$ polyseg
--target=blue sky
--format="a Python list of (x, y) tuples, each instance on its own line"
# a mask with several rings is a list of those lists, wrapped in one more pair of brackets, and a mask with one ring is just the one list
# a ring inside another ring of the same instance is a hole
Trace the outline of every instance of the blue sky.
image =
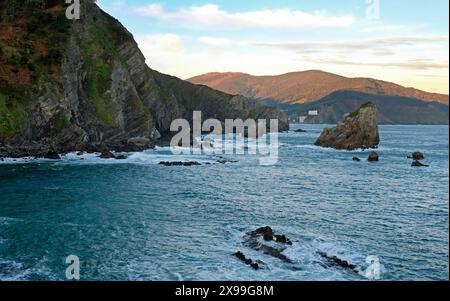
[(431, 0), (426, 2), (417, 0), (277, 0), (240, 1), (234, 0), (183, 0), (152, 1), (148, 0), (99, 0), (99, 5), (119, 20), (132, 32), (145, 56), (150, 67), (162, 72), (185, 78), (209, 72), (220, 71), (244, 72), (256, 75), (269, 75), (313, 69), (319, 69), (351, 77), (370, 77), (382, 79), (425, 90), (448, 94), (449, 6), (448, 0)]

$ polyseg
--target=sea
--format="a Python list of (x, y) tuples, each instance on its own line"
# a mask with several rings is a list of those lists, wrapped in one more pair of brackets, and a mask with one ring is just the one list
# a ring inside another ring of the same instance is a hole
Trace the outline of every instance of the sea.
[[(278, 135), (278, 159), (275, 165), (262, 165), (258, 157), (250, 154), (230, 155), (210, 154), (174, 155), (169, 147), (160, 147), (142, 152), (128, 154), (125, 160), (101, 159), (95, 154), (67, 154), (59, 161), (26, 158), (0, 160), (0, 280), (66, 280), (71, 261), (66, 261), (71, 254), (79, 259), (80, 280), (311, 280), (367, 281), (373, 257), (379, 262), (377, 280), (449, 280), (449, 126), (380, 125), (379, 162), (367, 162), (369, 150), (342, 151), (318, 147), (313, 144), (326, 125), (291, 125), (291, 131)], [(244, 243), (247, 233), (263, 226), (269, 226), (277, 233), (286, 235), (294, 243), (282, 247), (281, 251), (291, 262), (284, 261), (249, 247)], [(407, 155), (419, 150), (427, 156), (422, 162), (430, 167), (412, 167)], [(257, 271), (231, 255), (239, 250), (261, 265)], [(325, 253), (357, 266), (356, 271), (339, 266), (320, 255)], [(201, 166), (161, 166), (160, 161), (197, 161)], [(361, 158), (360, 162), (351, 160), (355, 156)], [(301, 127), (306, 133), (295, 132)]]

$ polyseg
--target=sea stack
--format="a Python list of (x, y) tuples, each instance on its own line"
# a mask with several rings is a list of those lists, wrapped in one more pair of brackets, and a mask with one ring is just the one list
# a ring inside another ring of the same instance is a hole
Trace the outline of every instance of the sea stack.
[(375, 148), (378, 146), (380, 141), (378, 127), (378, 111), (376, 105), (369, 102), (360, 107), (359, 109), (351, 113), (345, 115), (342, 121), (335, 128), (325, 128), (321, 135), (315, 143), (316, 146), (327, 147), (338, 149), (349, 150)]

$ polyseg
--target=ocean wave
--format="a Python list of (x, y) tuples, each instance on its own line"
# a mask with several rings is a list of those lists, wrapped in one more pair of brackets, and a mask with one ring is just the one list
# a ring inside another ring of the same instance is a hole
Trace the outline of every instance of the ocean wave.
[[(227, 237), (227, 241), (231, 242), (231, 245), (227, 244), (218, 247), (221, 251), (231, 253), (240, 250), (249, 258), (256, 260), (261, 260), (264, 264), (258, 275), (249, 274), (238, 261), (234, 262), (235, 266), (231, 267), (227, 266), (228, 270), (224, 275), (225, 280), (246, 279), (251, 280), (255, 277), (261, 277), (266, 280), (288, 279), (297, 280), (366, 280), (364, 272), (367, 267), (365, 261), (366, 256), (358, 253), (354, 251), (349, 247), (333, 241), (327, 240), (315, 234), (307, 233), (298, 234), (298, 229), (290, 227), (275, 227), (273, 228), (276, 233), (282, 233), (287, 236), (294, 242), (292, 246), (287, 246), (282, 253), (292, 260), (292, 264), (285, 263), (276, 258), (271, 257), (260, 252), (247, 247), (242, 244), (244, 238), (247, 232), (257, 229), (259, 226), (254, 225), (249, 227), (242, 227), (230, 226), (226, 227)], [(318, 252), (325, 252), (331, 256), (336, 256), (353, 264), (357, 265), (357, 269), (361, 271), (359, 274), (339, 267), (328, 266)], [(201, 274), (201, 279), (217, 279), (210, 273), (206, 271)]]
[(0, 226), (5, 225), (10, 225), (14, 223), (21, 222), (23, 221), (23, 219), (8, 217), (6, 217), (0, 216)]
[(0, 281), (13, 281), (36, 280), (58, 280), (58, 277), (52, 272), (48, 266), (48, 258), (44, 256), (44, 257), (37, 261), (34, 265), (30, 266), (26, 266), (25, 264), (12, 260), (0, 259)]
[(24, 264), (16, 262), (15, 261), (5, 260), (0, 259), (0, 281), (16, 281), (25, 280), (28, 275), (30, 274), (30, 270), (24, 268)]

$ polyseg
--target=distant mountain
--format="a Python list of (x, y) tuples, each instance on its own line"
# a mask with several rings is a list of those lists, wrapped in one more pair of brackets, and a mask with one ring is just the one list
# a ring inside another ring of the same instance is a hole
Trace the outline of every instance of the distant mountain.
[(275, 76), (254, 76), (243, 73), (210, 73), (187, 79), (192, 83), (204, 85), (231, 94), (237, 94), (261, 100), (268, 99), (274, 99), (282, 103), (299, 104), (307, 103), (318, 100), (334, 92), (342, 90), (353, 91), (376, 95), (395, 96), (400, 96), (429, 101), (434, 101), (448, 105), (450, 96), (446, 95), (426, 92), (412, 88), (408, 88), (389, 82), (368, 78), (349, 78), (321, 71), (305, 71), (303, 72), (296, 72)]
[[(379, 114), (379, 122), (382, 124), (449, 124), (449, 106), (436, 102), (427, 102), (417, 99), (399, 96), (390, 96), (374, 95), (353, 91), (338, 91), (332, 93), (321, 99), (307, 104), (297, 104), (293, 105), (280, 103), (274, 100), (266, 100), (261, 102), (265, 104), (275, 106), (287, 112), (291, 118), (297, 118), (300, 116), (307, 116), (305, 123), (332, 124), (336, 124), (341, 120), (344, 114), (357, 110), (362, 105), (370, 101), (378, 106)], [(317, 110), (319, 114), (316, 116), (308, 116), (309, 111)]]

